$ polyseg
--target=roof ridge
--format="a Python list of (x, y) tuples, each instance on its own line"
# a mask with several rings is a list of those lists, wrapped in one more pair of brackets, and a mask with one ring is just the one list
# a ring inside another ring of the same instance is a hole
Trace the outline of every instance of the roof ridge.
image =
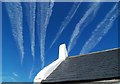
[(115, 50), (116, 50), (120, 49), (120, 47), (116, 48), (113, 48), (104, 50), (93, 52), (92, 52), (85, 54), (81, 54), (73, 56), (69, 56), (68, 58), (72, 58), (80, 56), (86, 56), (91, 54), (95, 54), (99, 53), (104, 52)]

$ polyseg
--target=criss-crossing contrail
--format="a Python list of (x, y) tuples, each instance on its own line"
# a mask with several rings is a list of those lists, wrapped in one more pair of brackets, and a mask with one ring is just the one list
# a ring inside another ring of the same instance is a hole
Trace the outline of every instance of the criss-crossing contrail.
[(99, 23), (101, 24), (98, 24), (96, 28), (92, 33), (91, 37), (87, 40), (80, 53), (80, 54), (84, 54), (87, 53), (93, 49), (101, 40), (104, 36), (106, 33), (107, 35), (108, 30), (109, 31), (113, 24), (116, 18), (118, 17), (117, 4), (115, 4), (115, 5), (106, 16), (105, 19), (102, 19), (104, 20)]
[(40, 8), (37, 8), (39, 15), (38, 13), (38, 17), (40, 20), (39, 21), (41, 22), (37, 22), (37, 26), (39, 26), (38, 30), (39, 34), (38, 32), (40, 43), (40, 47), (41, 57), (42, 63), (42, 67), (44, 67), (44, 63), (45, 49), (45, 41), (46, 35), (47, 27), (49, 23), (50, 18), (52, 14), (53, 9), (52, 11), (54, 5), (54, 1), (50, 1), (52, 2), (48, 2), (38, 3), (38, 7)]
[(57, 33), (56, 36), (52, 42), (51, 46), (50, 44), (50, 48), (51, 48), (58, 38), (59, 38), (63, 31), (69, 23), (75, 14), (81, 3), (79, 2), (74, 2), (74, 3), (70, 11), (66, 17), (65, 18), (60, 27), (60, 28)]
[(22, 20), (22, 16), (23, 18), (22, 13), (22, 8), (21, 3), (17, 2), (16, 3), (12, 2), (7, 3), (6, 4), (5, 3), (6, 7), (8, 13), (8, 17), (9, 16), (12, 28), (12, 32), (15, 40), (20, 51), (21, 57), (21, 64), (23, 61), (24, 57), (24, 53), (23, 38), (23, 33)]
[(31, 50), (33, 58), (34, 61), (34, 56), (35, 52), (34, 54), (35, 41), (35, 15), (36, 7), (36, 3), (34, 2), (32, 3), (26, 3), (24, 4), (26, 9), (27, 17), (27, 22), (29, 27), (30, 37), (31, 43), (30, 41), (31, 45)]
[(74, 30), (69, 43), (68, 48), (68, 54), (71, 50), (75, 45), (77, 40), (81, 33), (84, 29), (90, 22), (91, 21), (93, 20), (100, 6), (100, 3), (96, 2), (94, 3), (92, 3), (90, 8), (88, 9), (84, 15), (77, 24)]

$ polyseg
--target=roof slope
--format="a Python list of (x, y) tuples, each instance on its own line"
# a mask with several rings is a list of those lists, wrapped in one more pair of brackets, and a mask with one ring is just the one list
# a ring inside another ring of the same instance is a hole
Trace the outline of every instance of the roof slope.
[(73, 57), (69, 57), (58, 66), (57, 69), (52, 72), (46, 79), (47, 80), (43, 80), (43, 83), (57, 82), (76, 81), (93, 80), (108, 78), (120, 77), (120, 61), (119, 57), (120, 55), (118, 53), (120, 50), (120, 49), (115, 49), (111, 50), (95, 53), (84, 55)]

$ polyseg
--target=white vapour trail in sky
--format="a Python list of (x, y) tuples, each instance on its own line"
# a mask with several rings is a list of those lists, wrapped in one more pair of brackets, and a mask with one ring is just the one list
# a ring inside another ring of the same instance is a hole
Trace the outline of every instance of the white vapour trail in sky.
[(34, 63), (35, 51), (34, 53), (35, 49), (35, 22), (36, 14), (35, 16), (36, 6), (36, 2), (31, 2), (33, 3), (26, 3), (24, 4), (25, 6), (26, 11), (25, 9), (27, 16), (26, 14), (28, 26), (29, 28), (30, 36), (31, 50), (32, 55), (33, 59), (33, 62), (32, 67), (29, 74), (29, 80), (32, 76), (32, 75), (34, 67)]
[(68, 47), (68, 54), (71, 50), (75, 45), (77, 40), (81, 33), (84, 29), (91, 21), (92, 20), (93, 20), (100, 6), (100, 3), (92, 3), (90, 8), (88, 9), (84, 15), (79, 21), (76, 25), (76, 26), (71, 37)]
[[(41, 57), (42, 65), (42, 69), (44, 66), (44, 59), (45, 53), (44, 55), (45, 51), (44, 53), (45, 49), (45, 41), (46, 35), (47, 27), (49, 23), (50, 18), (52, 13), (52, 11), (54, 4), (54, 0), (52, 1), (49, 3), (50, 2), (43, 3), (45, 2), (36, 3), (37, 8), (36, 6), (37, 10), (37, 19), (36, 17), (37, 23), (37, 33), (38, 37), (40, 44), (39, 42), (41, 56), (39, 57)], [(34, 69), (34, 65), (33, 65), (29, 75), (29, 79), (32, 77)]]
[(101, 40), (104, 36), (106, 33), (107, 35), (107, 33), (111, 27), (112, 27), (113, 23), (118, 16), (117, 5), (117, 3), (110, 11), (106, 16), (104, 20), (103, 18), (103, 21), (99, 22), (101, 23), (97, 25), (97, 27), (92, 33), (91, 37), (87, 40), (80, 53), (80, 54), (84, 54), (87, 53), (97, 45)]
[(79, 2), (80, 3), (76, 2), (75, 2), (72, 7), (69, 13), (68, 14), (65, 18), (60, 27), (60, 28), (57, 33), (56, 36), (52, 42), (51, 46), (50, 47), (54, 46), (53, 45), (60, 36), (63, 31), (69, 23), (75, 14), (81, 3)]
[(12, 2), (14, 3), (11, 2), (9, 3), (7, 3), (5, 4), (7, 9), (8, 14), (11, 22), (12, 30), (13, 35), (18, 47), (20, 51), (21, 57), (21, 64), (23, 62), (24, 56), (24, 52), (23, 39), (23, 35), (22, 20), (23, 16), (22, 15), (22, 8), (21, 3), (17, 2), (16, 3)]
[(27, 3), (25, 4), (27, 16), (27, 20), (29, 28), (30, 34), (31, 46), (31, 50), (33, 58), (34, 61), (34, 56), (35, 52), (34, 54), (35, 41), (35, 15), (36, 7), (36, 3), (34, 2), (32, 3)]
[(40, 5), (41, 9), (40, 12), (41, 16), (40, 14), (41, 17), (40, 24), (41, 31), (40, 29), (40, 38), (41, 36), (40, 43), (41, 57), (42, 63), (42, 67), (44, 67), (44, 63), (45, 49), (45, 41), (46, 35), (47, 27), (49, 23), (50, 18), (52, 14), (53, 9), (52, 11), (54, 5), (54, 1), (46, 3), (41, 3)]
[(12, 73), (15, 77), (19, 77), (19, 75), (14, 72)]

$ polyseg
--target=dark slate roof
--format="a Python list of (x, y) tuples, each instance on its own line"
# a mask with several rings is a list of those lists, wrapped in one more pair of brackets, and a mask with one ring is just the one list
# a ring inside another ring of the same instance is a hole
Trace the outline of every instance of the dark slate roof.
[(52, 72), (46, 79), (47, 80), (43, 80), (42, 83), (49, 83), (62, 82), (79, 81), (94, 80), (105, 79), (112, 78), (116, 78), (120, 77), (120, 56), (119, 58), (120, 54), (118, 53), (120, 50), (120, 49), (112, 49), (114, 50), (103, 51), (89, 54), (72, 57), (69, 57), (58, 66), (57, 69)]

